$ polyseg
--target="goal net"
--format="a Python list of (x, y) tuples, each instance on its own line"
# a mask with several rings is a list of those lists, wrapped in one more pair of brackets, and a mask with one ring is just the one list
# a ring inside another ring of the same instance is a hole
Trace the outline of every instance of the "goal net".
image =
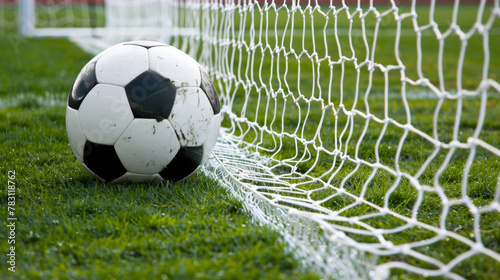
[[(111, 0), (100, 3), (85, 1), (57, 1), (52, 3), (35, 1), (33, 34), (40, 35), (45, 27), (71, 26), (73, 18), (77, 27), (95, 31), (92, 38), (76, 38), (70, 29), (66, 34), (84, 46), (95, 45), (99, 48), (126, 40), (159, 40), (178, 47), (198, 60), (210, 73), (219, 92), (224, 115), (223, 128), (212, 158), (202, 170), (245, 202), (245, 206), (258, 221), (275, 227), (306, 265), (314, 266), (331, 278), (385, 278), (402, 275), (418, 277), (434, 276), (455, 279), (491, 279), (500, 276), (500, 54), (500, 8), (498, 0), (461, 1), (457, 0), (365, 0), (147, 0), (141, 1)], [(39, 11), (54, 6), (54, 26), (38, 26)], [(94, 12), (77, 13), (78, 8), (99, 6)]]

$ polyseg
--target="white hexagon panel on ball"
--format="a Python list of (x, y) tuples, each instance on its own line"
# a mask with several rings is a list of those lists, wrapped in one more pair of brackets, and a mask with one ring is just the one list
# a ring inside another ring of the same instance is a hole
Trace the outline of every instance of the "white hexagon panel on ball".
[(140, 74), (149, 69), (149, 61), (148, 50), (143, 47), (135, 45), (120, 45), (113, 48), (112, 51), (107, 51), (103, 53), (97, 61), (96, 66), (96, 75), (98, 83), (105, 84), (110, 84), (120, 86), (125, 86), (136, 77)]
[(219, 114), (215, 115), (211, 120), (209, 127), (210, 127), (210, 131), (205, 142), (203, 144), (203, 148), (205, 152), (203, 156), (202, 163), (203, 163), (208, 159), (212, 152), (214, 147), (216, 144), (219, 134), (221, 125), (222, 117), (222, 113), (219, 112)]
[(153, 47), (149, 49), (149, 53), (150, 69), (158, 73), (162, 76), (171, 81), (177, 88), (184, 87), (199, 87), (201, 82), (201, 76), (198, 64), (195, 60), (188, 55), (172, 46), (160, 46), (158, 47)]
[(111, 145), (115, 143), (118, 138), (131, 122), (134, 118), (124, 88), (118, 86), (102, 84), (98, 84), (90, 91), (83, 101), (78, 111), (78, 115), (82, 131), (86, 138), (94, 143)]
[(158, 121), (154, 119), (135, 119), (120, 137), (114, 146), (120, 160), (128, 172), (143, 174), (154, 174), (159, 172), (170, 163), (177, 153), (180, 147), (176, 134), (168, 120)]
[(180, 88), (177, 91), (173, 107), (168, 119), (177, 133), (181, 146), (201, 146), (205, 141), (210, 131), (210, 122), (214, 115), (211, 105), (205, 93), (199, 88)]
[(66, 111), (66, 125), (68, 138), (73, 152), (76, 158), (79, 162), (83, 163), (83, 155), (86, 139), (81, 129), (81, 128), (78, 116), (78, 111), (67, 106)]

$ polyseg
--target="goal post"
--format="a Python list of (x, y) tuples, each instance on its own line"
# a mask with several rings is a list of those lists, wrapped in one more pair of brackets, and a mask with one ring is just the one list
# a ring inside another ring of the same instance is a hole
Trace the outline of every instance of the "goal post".
[(177, 33), (189, 34), (194, 31), (178, 26), (174, 26), (172, 22), (176, 5), (175, 1), (148, 0), (136, 1), (92, 0), (19, 0), (19, 33), (24, 36), (47, 37), (67, 37), (79, 42), (89, 41), (85, 44), (97, 44), (97, 50), (114, 43), (126, 40), (153, 40), (167, 42)]
[(19, 33), (24, 36), (31, 36), (34, 34), (35, 30), (35, 0), (21, 0), (19, 6)]
[(98, 23), (99, 12), (96, 7), (103, 9), (104, 2), (99, 0), (78, 1), (76, 0), (19, 0), (19, 14), (18, 18), (19, 24), (19, 33), (24, 36), (57, 37), (100, 36), (104, 35), (103, 21), (104, 17), (100, 16), (102, 21)]
[[(246, 209), (259, 221), (275, 227), (305, 264), (313, 266), (331, 278), (359, 277), (381, 279), (402, 275), (419, 278), (428, 276), (455, 279), (494, 279), (500, 276), (500, 55), (500, 5), (498, 0), (203, 0), (110, 0), (104, 2), (98, 12), (88, 12), (85, 1), (68, 1), (83, 12), (56, 4), (50, 11), (50, 34), (82, 35), (78, 41), (82, 46), (93, 45), (98, 49), (124, 40), (154, 40), (172, 44), (197, 59), (210, 73), (219, 93), (224, 116), (223, 127), (214, 155), (202, 170), (243, 201)], [(37, 17), (37, 7), (43, 10), (50, 3), (38, 4), (32, 0), (20, 0), (19, 11), (27, 20), (19, 26), (22, 34), (49, 36), (47, 25), (31, 25)], [(92, 27), (87, 17), (98, 14), (98, 19)]]

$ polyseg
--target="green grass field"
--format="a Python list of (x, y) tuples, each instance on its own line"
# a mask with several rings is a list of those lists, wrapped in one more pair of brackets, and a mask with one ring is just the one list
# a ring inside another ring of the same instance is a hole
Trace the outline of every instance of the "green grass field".
[[(255, 225), (237, 202), (215, 183), (200, 173), (183, 183), (155, 185), (131, 184), (105, 184), (97, 182), (74, 160), (65, 134), (64, 121), (65, 97), (79, 70), (92, 57), (64, 39), (28, 39), (19, 36), (9, 25), (0, 32), (1, 87), (0, 92), (0, 124), (2, 135), (0, 170), (6, 186), (8, 170), (16, 170), (15, 183), (19, 191), (16, 198), (17, 236), (18, 278), (93, 278), (206, 278), (260, 279), (265, 278), (319, 278), (316, 274), (301, 268), (277, 233), (268, 228)], [(222, 100), (232, 105), (232, 111), (260, 124), (265, 123), (275, 131), (296, 132), (308, 139), (319, 133), (314, 143), (332, 151), (341, 141), (343, 152), (371, 163), (378, 157), (381, 163), (395, 169), (395, 155), (403, 133), (401, 128), (389, 124), (377, 150), (377, 142), (384, 125), (357, 115), (350, 120), (344, 113), (323, 112), (321, 101), (304, 102), (311, 96), (332, 102), (336, 110), (340, 104), (384, 119), (386, 111), (390, 118), (404, 124), (409, 117), (414, 127), (447, 143), (453, 139), (456, 110), (462, 110), (457, 140), (463, 142), (474, 133), (482, 100), (477, 97), (465, 97), (462, 104), (455, 99), (445, 99), (441, 104), (426, 87), (406, 85), (407, 100), (403, 100), (399, 70), (389, 71), (387, 80), (378, 68), (369, 77), (367, 65), (360, 68), (360, 79), (357, 83), (355, 64), (363, 61), (374, 45), (375, 51), (374, 61), (383, 65), (398, 65), (394, 53), (396, 24), (387, 17), (382, 20), (376, 43), (370, 32), (377, 23), (373, 14), (366, 17), (368, 52), (360, 32), (349, 42), (347, 13), (343, 11), (337, 16), (338, 42), (334, 38), (335, 23), (331, 14), (329, 22), (315, 11), (311, 23), (309, 12), (288, 17), (287, 10), (264, 13), (254, 12), (254, 22), (264, 24), (262, 35), (257, 24), (254, 41), (316, 53), (319, 59), (329, 55), (332, 61), (340, 60), (339, 49), (345, 57), (355, 57), (359, 60), (332, 65), (333, 73), (330, 79), (328, 60), (313, 64), (305, 55), (298, 59), (282, 52), (270, 60), (271, 50), (247, 52), (244, 48), (226, 46), (237, 80), (257, 82), (246, 93), (242, 85), (217, 84), (227, 91)], [(452, 95), (460, 82), (468, 91), (478, 88), (484, 58), (482, 37), (476, 34), (468, 40), (461, 82), (456, 79), (456, 71), (461, 44), (457, 35), (444, 39), (442, 80), (437, 65), (439, 44), (430, 30), (422, 32), (422, 68), (417, 63), (417, 36), (410, 34), (414, 23), (408, 18), (401, 21), (403, 32), (398, 49), (406, 77), (417, 81), (420, 70), (435, 86), (441, 83)], [(483, 207), (494, 201), (500, 168), (498, 157), (479, 147), (468, 180), (467, 195), (476, 206)], [(319, 160), (311, 174), (318, 177), (333, 167), (340, 169), (331, 183), (359, 196), (373, 168), (347, 161), (341, 166), (325, 153), (320, 153), (297, 165), (298, 171), (304, 174)], [(402, 171), (414, 176), (433, 152), (434, 146), (417, 134), (411, 132), (406, 138), (398, 164)], [(448, 199), (461, 198), (462, 178), (469, 151), (457, 148), (438, 180)], [(470, 279), (495, 279), (500, 277), (500, 263), (488, 256), (476, 255), (453, 267), (452, 271)], [(485, 106), (485, 120), (479, 138), (495, 147), (500, 147), (500, 96), (491, 88)], [(408, 179), (402, 179), (399, 187), (390, 196), (390, 209), (409, 218), (417, 201), (418, 192)], [(468, 250), (468, 246), (453, 239), (446, 239), (415, 250), (447, 263)], [(473, 223), (469, 208), (457, 205), (450, 208), (446, 229), (474, 241)], [(485, 247), (500, 253), (500, 215), (496, 211), (481, 215), (481, 238)], [(363, 198), (378, 206), (384, 205), (384, 196), (396, 179), (388, 171), (378, 170)], [(425, 192), (418, 213), (418, 221), (435, 226), (439, 225), (443, 206), (437, 194)], [(272, 136), (253, 132), (246, 123), (241, 123), (235, 134), (246, 134), (246, 141), (262, 140), (256, 149), (265, 155), (272, 155), (277, 147)], [(396, 234), (383, 236), (396, 245), (431, 238), (437, 234), (424, 228), (415, 228)], [(500, 35), (495, 33), (489, 36), (490, 60), (488, 78), (498, 81), (500, 74)], [(450, 149), (441, 149), (418, 179), (421, 184), (434, 185), (436, 172), (450, 153)], [(299, 159), (306, 150), (313, 151), (311, 146), (299, 144), (296, 152), (294, 140), (284, 138), (282, 149), (275, 159)], [(458, 14), (458, 23), (465, 32), (474, 24), (478, 7), (463, 5)], [(380, 262), (399, 261), (434, 270), (434, 265), (406, 255), (380, 256)], [(451, 6), (437, 5), (435, 20), (443, 33), (449, 25), (452, 17)], [(402, 225), (401, 220), (387, 215), (364, 221), (375, 228), (387, 229)], [(355, 201), (351, 196), (339, 195), (321, 204), (333, 211), (338, 211)], [(370, 206), (360, 205), (342, 212), (342, 216), (353, 217), (373, 212)], [(244, 18), (234, 13), (232, 27), (236, 32), (242, 26), (251, 27), (251, 15)], [(288, 97), (278, 94), (277, 99), (269, 99), (260, 82), (270, 88), (281, 88)], [(417, 23), (421, 26), (429, 22), (428, 7), (419, 6)], [(336, 194), (332, 188), (312, 193), (311, 199), (317, 201)], [(420, 279), (425, 277), (393, 269), (394, 279)], [(378, 242), (374, 237), (347, 234), (359, 242)], [(360, 30), (362, 22), (355, 16), (352, 27)], [(8, 232), (2, 227), (0, 234), (5, 246)], [(40, 14), (43, 24), (51, 25), (47, 14)], [(296, 103), (290, 102), (299, 92), (305, 96)], [(316, 131), (323, 113), (325, 117), (322, 130)], [(302, 189), (315, 189), (320, 184), (306, 184)], [(390, 97), (386, 103), (383, 95), (386, 85)], [(13, 277), (12, 273), (3, 269), (0, 276)], [(251, 44), (250, 31), (242, 39)], [(400, 6), (401, 11), (409, 12), (410, 6)], [(360, 228), (336, 221), (336, 225)], [(439, 121), (434, 125), (434, 115), (437, 110)], [(490, 13), (485, 13), (481, 20), (484, 24)], [(5, 264), (7, 254), (2, 254), (0, 261)], [(2, 208), (2, 217), (7, 217), (7, 209)], [(369, 84), (371, 93), (364, 99)], [(2, 199), (7, 200), (7, 193), (2, 191)], [(232, 126), (226, 117), (224, 126)], [(498, 19), (493, 28), (500, 28)], [(13, 17), (9, 10), (5, 17)], [(367, 134), (361, 134), (367, 125)]]

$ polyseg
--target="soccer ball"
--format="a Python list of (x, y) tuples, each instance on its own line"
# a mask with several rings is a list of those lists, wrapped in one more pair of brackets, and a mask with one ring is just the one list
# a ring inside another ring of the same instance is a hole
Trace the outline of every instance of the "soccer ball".
[(106, 181), (135, 181), (168, 180), (177, 181), (185, 179), (194, 173), (208, 158), (216, 142), (220, 130), (221, 118), (219, 98), (214, 86), (205, 70), (193, 59), (181, 51), (171, 46), (155, 42), (143, 41), (135, 41), (118, 44), (102, 52), (85, 65), (77, 77), (69, 94), (66, 113), (66, 127), (70, 145), (75, 156), (82, 166), (99, 179)]

